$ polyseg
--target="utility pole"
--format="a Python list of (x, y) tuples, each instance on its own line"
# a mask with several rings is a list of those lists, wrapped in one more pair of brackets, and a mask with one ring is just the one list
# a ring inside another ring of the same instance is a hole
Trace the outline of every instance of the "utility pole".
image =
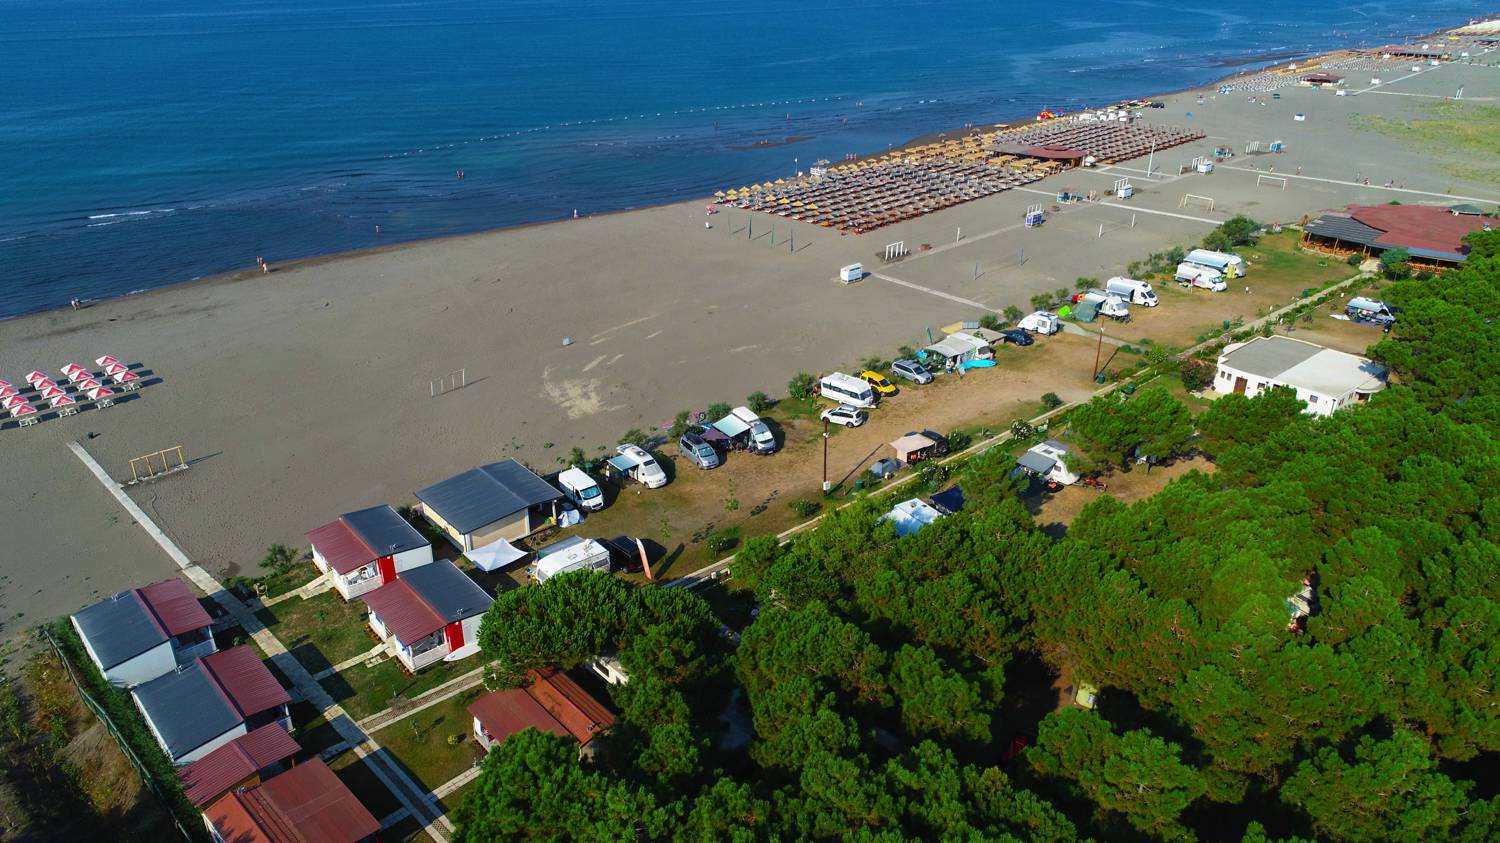
[(828, 444), (829, 436), (829, 422), (825, 419), (823, 435), (822, 433), (823, 443), (822, 490), (825, 495), (830, 491), (830, 484), (827, 478)]
[(1153, 177), (1153, 171), (1154, 153), (1156, 142), (1154, 136), (1153, 136), (1149, 159), (1148, 160), (1147, 175), (1148, 179)]
[(1097, 381), (1099, 374), (1099, 369), (1102, 352), (1102, 341), (1104, 337), (1104, 327), (1101, 323), (1098, 335), (1098, 340), (1096, 348), (1096, 357), (1094, 365), (1094, 370), (1093, 379)]

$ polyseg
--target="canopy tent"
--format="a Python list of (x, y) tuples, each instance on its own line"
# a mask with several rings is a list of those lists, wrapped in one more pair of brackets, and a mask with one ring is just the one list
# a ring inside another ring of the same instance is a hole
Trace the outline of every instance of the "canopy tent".
[(699, 434), (705, 441), (711, 444), (716, 444), (720, 447), (728, 447), (731, 437), (727, 435), (722, 431), (714, 426), (709, 426), (703, 428)]
[(890, 443), (896, 454), (898, 459), (908, 464), (926, 457), (926, 451), (935, 448), (936, 444), (933, 440), (923, 435), (914, 433), (903, 436)]
[(608, 465), (616, 469), (622, 474), (627, 474), (637, 466), (638, 462), (630, 456), (625, 454), (621, 454), (610, 458), (606, 461)]
[(711, 426), (731, 438), (739, 436), (743, 434), (749, 430), (749, 425), (735, 415), (731, 414), (713, 423)]
[(910, 499), (897, 505), (881, 519), (891, 521), (898, 535), (905, 536), (912, 534), (942, 517), (941, 513), (919, 499)]
[(506, 540), (502, 538), (480, 548), (466, 552), (465, 556), (479, 569), (488, 572), (495, 571), (520, 560), (526, 556), (527, 552), (512, 545)]

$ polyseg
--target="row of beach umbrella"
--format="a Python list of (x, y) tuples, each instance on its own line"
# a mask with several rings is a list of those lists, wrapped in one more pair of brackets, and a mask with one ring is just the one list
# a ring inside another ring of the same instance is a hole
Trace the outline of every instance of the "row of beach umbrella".
[[(60, 416), (75, 415), (78, 410), (78, 401), (86, 398), (100, 409), (114, 405), (115, 391), (103, 383), (109, 380), (126, 391), (138, 388), (141, 378), (115, 357), (106, 355), (97, 359), (96, 364), (103, 372), (99, 375), (74, 363), (63, 364), (60, 371), (67, 383), (78, 396), (70, 395), (67, 389), (49, 376), (39, 370), (28, 373), (25, 380), (29, 388), (35, 391), (37, 399), (43, 401)], [(22, 427), (35, 424), (39, 419), (38, 410), (23, 393), (24, 389), (18, 388), (8, 381), (0, 380), (0, 406)]]

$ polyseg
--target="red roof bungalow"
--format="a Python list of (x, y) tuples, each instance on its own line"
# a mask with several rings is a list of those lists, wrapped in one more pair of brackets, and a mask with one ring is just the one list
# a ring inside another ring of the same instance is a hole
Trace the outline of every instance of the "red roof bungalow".
[(281, 771), (284, 763), (302, 749), (281, 724), (272, 722), (233, 740), (178, 771), (178, 775), (183, 784), (185, 794), (195, 807), (201, 808), (228, 792), (260, 783), (262, 779)]
[(136, 687), (131, 693), (151, 732), (173, 764), (184, 765), (201, 759), (222, 746), (268, 723), (279, 722), (285, 731), (291, 728), (289, 713), (290, 696), (249, 646), (240, 646), (197, 659), (171, 672)]
[(1372, 255), (1394, 248), (1407, 249), (1414, 265), (1435, 269), (1454, 266), (1467, 260), (1468, 246), (1463, 241), (1469, 233), (1490, 229), (1493, 219), (1471, 212), (1477, 210), (1466, 206), (1381, 205), (1373, 206), (1349, 205), (1341, 212), (1326, 212), (1303, 227), (1303, 244), (1311, 248), (1341, 255), (1356, 253)]
[(357, 843), (374, 839), (381, 825), (321, 759), (314, 758), (256, 785), (227, 793), (204, 809), (204, 820), (214, 840), (220, 843)]
[(166, 674), (198, 657), (214, 653), (216, 648), (211, 632), (212, 620), (185, 583), (176, 578), (118, 593), (71, 616), (71, 621), (91, 659), (106, 679), (116, 686), (131, 687)]
[(347, 601), (393, 581), (400, 572), (431, 563), (433, 559), (431, 544), (390, 506), (382, 505), (350, 513), (305, 534), (312, 547), (314, 563), (320, 571), (331, 574), (333, 587)]
[(530, 671), (532, 681), (525, 687), (496, 691), (474, 701), (466, 708), (473, 717), (473, 727), (477, 742), (488, 751), (510, 736), (529, 728), (562, 736), (571, 736), (584, 747), (600, 732), (611, 727), (616, 720), (606, 707), (565, 674), (555, 669), (543, 672)]
[(413, 672), (440, 660), (454, 661), (478, 653), (477, 633), (485, 612), (494, 599), (447, 559), (438, 561), (402, 572), (393, 581), (361, 596), (369, 609), (368, 621), (370, 628), (380, 639), (389, 643), (403, 666)]

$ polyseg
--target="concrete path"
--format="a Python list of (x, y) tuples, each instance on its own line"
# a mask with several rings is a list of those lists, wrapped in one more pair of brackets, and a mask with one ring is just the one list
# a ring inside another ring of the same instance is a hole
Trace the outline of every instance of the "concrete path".
[(417, 817), (430, 837), (442, 843), (449, 838), (440, 824), (450, 833), (453, 827), (428, 801), (422, 788), (411, 780), (390, 754), (365, 734), (243, 602), (227, 590), (203, 568), (193, 563), (78, 442), (70, 440), (68, 447), (179, 567), (191, 582), (234, 617), (271, 661), (289, 678), (302, 698), (316, 706), (337, 732), (411, 815)]
[(332, 589), (331, 574), (325, 572), (318, 577), (298, 588), (284, 593), (275, 597), (262, 599), (259, 601), (262, 607), (269, 607), (293, 598), (307, 599)]
[(362, 664), (383, 654), (389, 655), (388, 652), (390, 645), (387, 641), (376, 645), (367, 651), (323, 670), (314, 675), (314, 679), (320, 681), (330, 677), (343, 670)]
[(367, 733), (373, 733), (482, 683), (484, 667), (479, 667), (411, 699), (408, 704), (399, 708), (391, 707), (358, 721), (359, 727)]

